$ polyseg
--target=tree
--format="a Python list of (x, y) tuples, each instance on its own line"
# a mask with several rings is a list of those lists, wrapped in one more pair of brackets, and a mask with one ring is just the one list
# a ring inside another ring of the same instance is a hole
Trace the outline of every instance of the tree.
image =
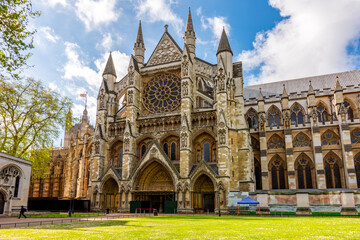
[(10, 76), (13, 78), (19, 78), (19, 74), (23, 68), (27, 63), (27, 59), (32, 55), (28, 51), (33, 48), (33, 34), (36, 32), (28, 29), (29, 20), (40, 15), (39, 11), (33, 11), (30, 0), (1, 0), (0, 9), (0, 77)]
[(65, 124), (66, 114), (71, 105), (70, 99), (60, 96), (59, 94), (44, 87), (41, 82), (31, 79), (25, 79), (22, 81), (7, 81), (0, 79), (0, 151), (23, 158), (29, 158), (34, 154), (33, 150), (45, 149), (50, 150), (53, 139), (57, 138)]

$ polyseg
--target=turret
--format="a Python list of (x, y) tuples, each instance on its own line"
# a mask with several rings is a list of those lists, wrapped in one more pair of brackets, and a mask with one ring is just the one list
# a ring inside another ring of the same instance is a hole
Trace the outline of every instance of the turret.
[(187, 46), (189, 50), (189, 52), (192, 58), (195, 57), (195, 44), (196, 36), (195, 34), (193, 25), (192, 20), (190, 8), (189, 9), (187, 21), (186, 27), (184, 35), (184, 41)]
[(109, 57), (106, 64), (104, 71), (102, 75), (104, 80), (105, 80), (107, 84), (109, 89), (112, 90), (117, 77), (116, 72), (114, 65), (113, 59), (112, 58), (112, 54), (110, 53)]
[(139, 24), (137, 36), (136, 41), (134, 45), (134, 56), (137, 61), (140, 65), (144, 65), (144, 60), (145, 48), (142, 31), (141, 22), (140, 20)]
[(218, 47), (217, 54), (217, 61), (219, 65), (221, 58), (224, 63), (226, 70), (226, 76), (232, 78), (233, 72), (233, 65), (232, 61), (233, 53), (230, 46), (225, 30), (225, 28), (224, 27), (222, 33)]

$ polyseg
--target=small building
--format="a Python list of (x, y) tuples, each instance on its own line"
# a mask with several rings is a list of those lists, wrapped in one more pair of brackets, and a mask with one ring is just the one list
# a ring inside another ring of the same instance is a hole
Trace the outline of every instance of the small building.
[(14, 211), (20, 210), (21, 206), (27, 207), (30, 181), (32, 162), (27, 160), (3, 153), (0, 152), (0, 216), (4, 214), (9, 216)]

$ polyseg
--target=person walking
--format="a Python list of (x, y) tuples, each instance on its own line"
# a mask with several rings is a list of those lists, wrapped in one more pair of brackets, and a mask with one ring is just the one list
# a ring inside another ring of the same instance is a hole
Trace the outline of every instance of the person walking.
[(25, 219), (26, 217), (24, 213), (26, 212), (26, 208), (23, 206), (21, 206), (21, 208), (20, 213), (18, 218), (20, 219), (22, 214), (22, 217), (23, 215)]

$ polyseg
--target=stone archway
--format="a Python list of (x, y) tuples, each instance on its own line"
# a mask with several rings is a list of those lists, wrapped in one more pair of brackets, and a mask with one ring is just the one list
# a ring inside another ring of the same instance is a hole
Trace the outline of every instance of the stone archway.
[(173, 213), (176, 207), (175, 200), (175, 192), (174, 181), (169, 172), (162, 164), (156, 161), (153, 161), (139, 173), (135, 181), (134, 191), (133, 191), (136, 208), (145, 208), (156, 209), (160, 212)]
[(205, 174), (203, 174), (197, 178), (194, 184), (193, 191), (193, 207), (195, 212), (214, 212), (215, 204), (215, 190), (214, 185), (210, 177)]
[(118, 196), (119, 192), (119, 188), (117, 183), (113, 178), (109, 178), (104, 184), (102, 190), (101, 203), (101, 207), (105, 209), (109, 208), (110, 210), (117, 211), (119, 206), (119, 198)]
[(3, 193), (1, 191), (0, 193), (0, 214), (3, 214), (4, 213), (5, 203), (5, 197)]

